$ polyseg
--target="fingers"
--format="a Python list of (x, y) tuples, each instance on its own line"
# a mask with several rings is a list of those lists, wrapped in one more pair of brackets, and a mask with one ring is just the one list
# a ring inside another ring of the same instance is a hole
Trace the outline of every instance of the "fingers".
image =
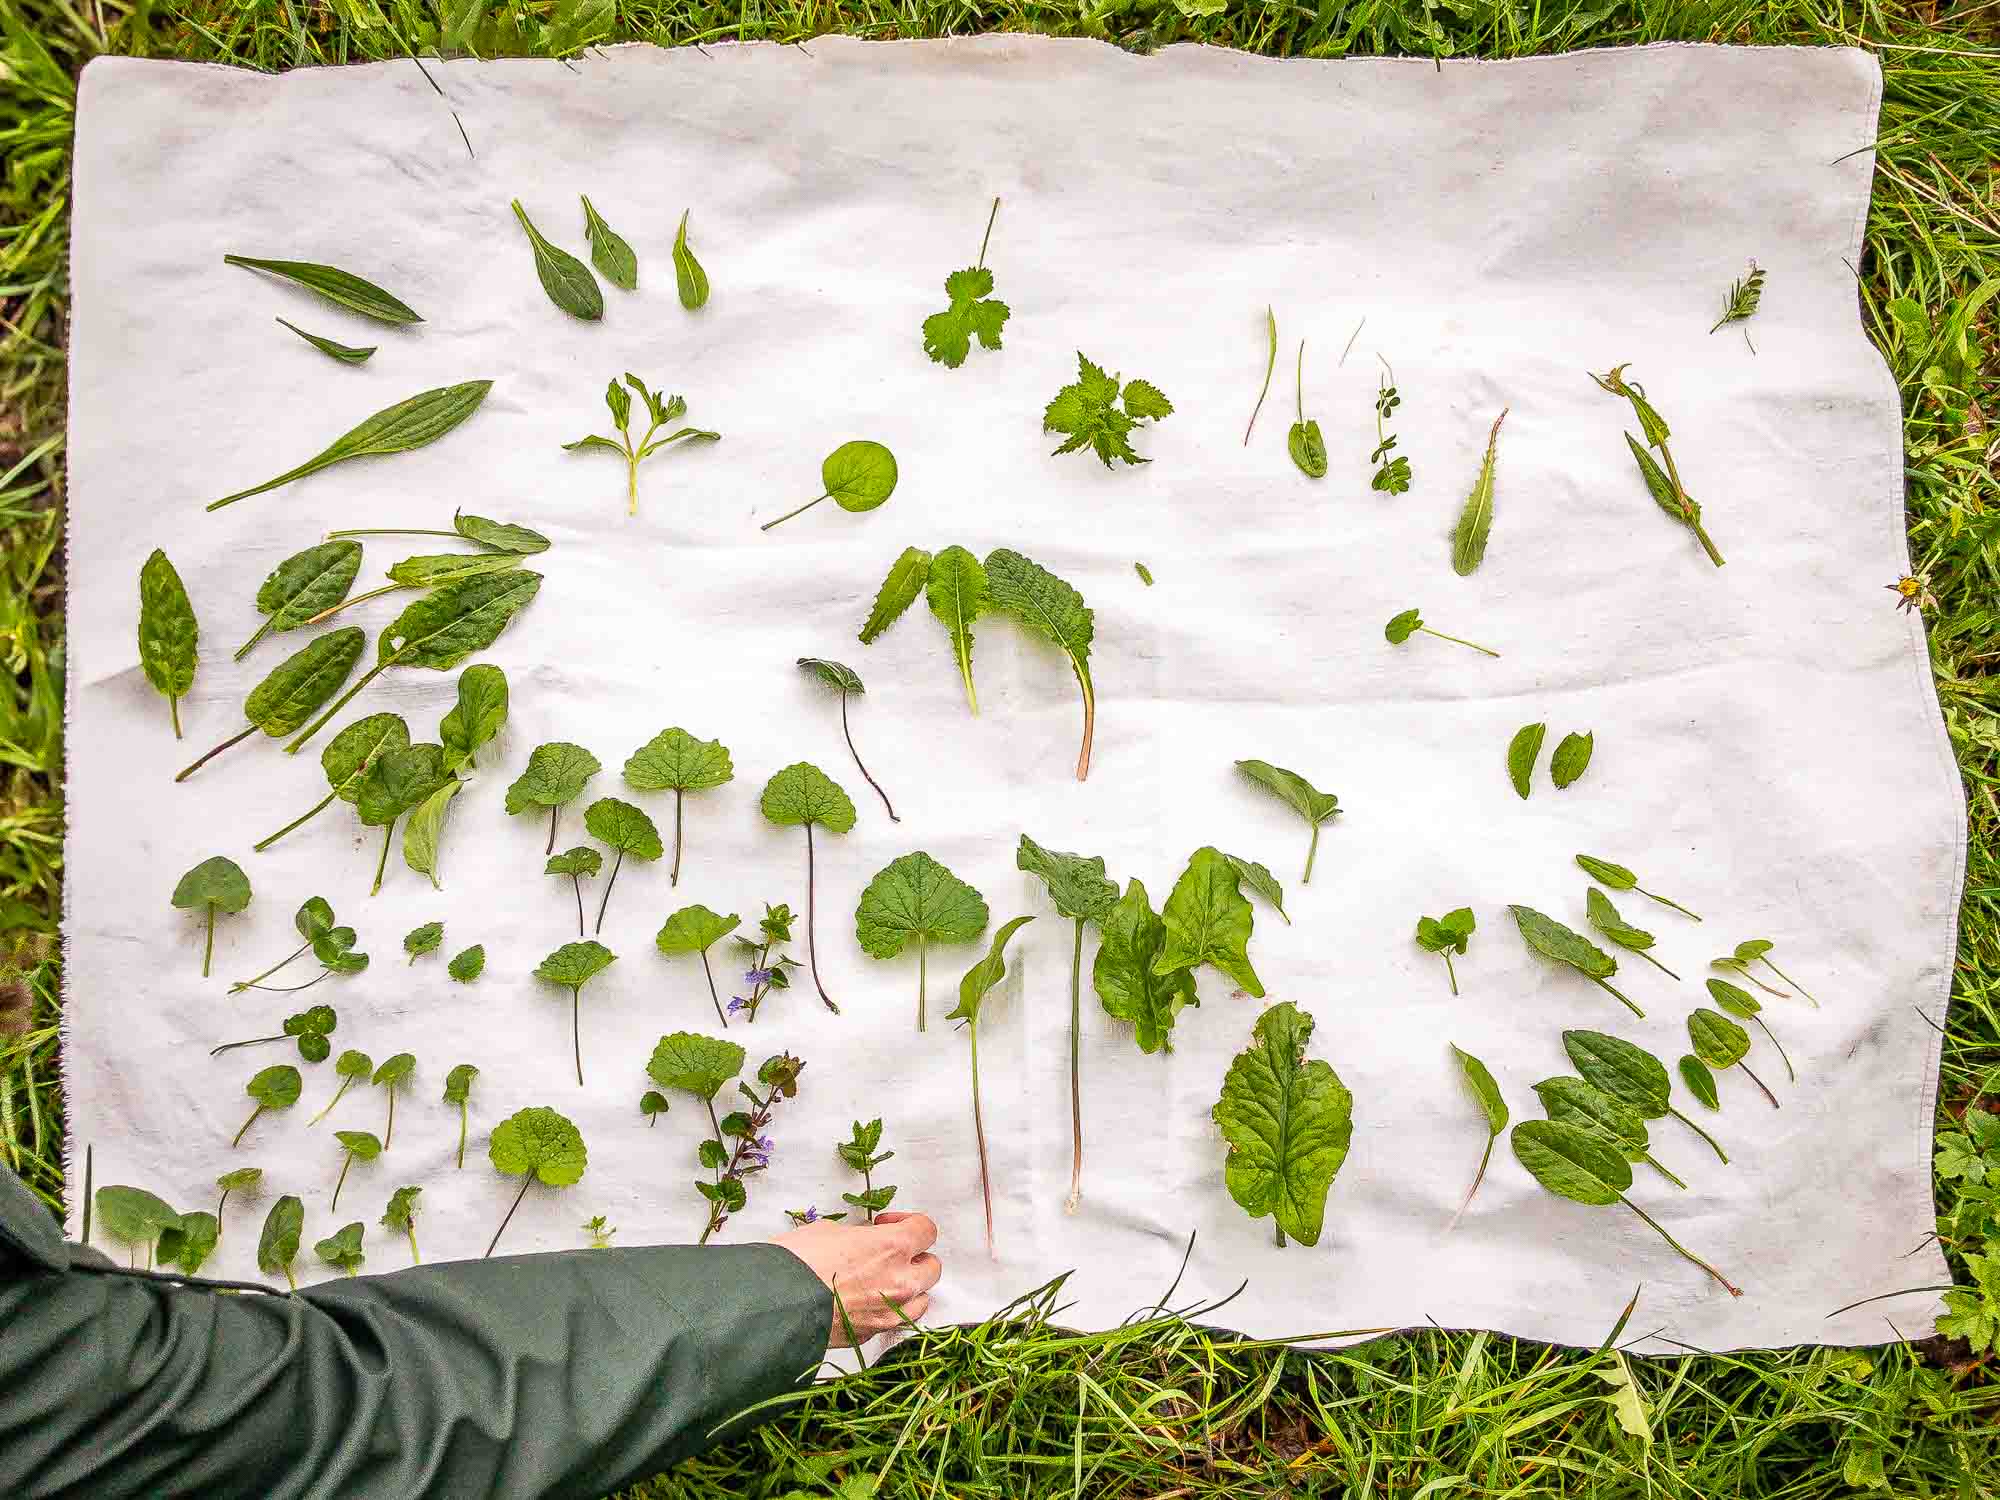
[(938, 1236), (937, 1226), (928, 1216), (921, 1213), (882, 1215), (877, 1216), (876, 1225), (886, 1225), (891, 1233), (910, 1255), (914, 1256), (927, 1251), (936, 1243)]
[(913, 1287), (917, 1293), (926, 1294), (939, 1283), (943, 1270), (941, 1259), (932, 1254), (923, 1253), (914, 1257), (911, 1264)]

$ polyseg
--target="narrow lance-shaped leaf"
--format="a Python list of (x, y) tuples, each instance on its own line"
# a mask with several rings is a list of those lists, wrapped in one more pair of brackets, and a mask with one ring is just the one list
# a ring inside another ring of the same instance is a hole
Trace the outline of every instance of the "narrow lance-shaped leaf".
[(1316, 855), (1320, 827), (1340, 812), (1337, 795), (1319, 792), (1309, 781), (1297, 773), (1258, 759), (1242, 759), (1235, 763), (1238, 770), (1249, 780), (1280, 798), (1308, 823), (1311, 835), (1301, 884), (1309, 884)]
[(305, 813), (253, 846), (259, 853), (303, 825), (338, 800), (355, 803), (376, 761), (385, 754), (408, 748), (410, 741), (407, 726), (399, 715), (384, 713), (360, 718), (336, 734), (321, 753), (321, 765), (330, 787), (329, 793)]
[(901, 822), (887, 794), (863, 763), (854, 744), (849, 726), (848, 699), (850, 695), (862, 695), (865, 691), (861, 678), (853, 669), (842, 663), (821, 658), (803, 657), (797, 659), (796, 665), (812, 674), (821, 684), (838, 692), (843, 735), (857, 768), (881, 799), (892, 822)]
[(603, 945), (591, 940), (564, 944), (544, 958), (534, 971), (535, 976), (568, 990), (572, 997), (572, 1026), (574, 1062), (579, 1088), (583, 1085), (580, 1049), (580, 991), (584, 984), (615, 962), (616, 955)]
[(422, 322), (421, 316), (400, 299), (379, 286), (353, 274), (328, 265), (290, 260), (266, 259), (227, 254), (223, 257), (226, 264), (268, 273), (298, 285), (333, 304), (386, 324), (398, 325)]
[(1288, 1001), (1266, 1008), (1255, 1024), (1251, 1044), (1232, 1061), (1211, 1114), (1229, 1148), (1224, 1177), (1231, 1198), (1253, 1218), (1273, 1217), (1276, 1244), (1283, 1248), (1289, 1236), (1307, 1246), (1316, 1245), (1322, 1231), (1326, 1198), (1349, 1149), (1352, 1136), (1352, 1097), (1328, 1062), (1304, 1058), (1314, 1027), (1313, 1018)]
[(1664, 1063), (1634, 1043), (1606, 1033), (1577, 1029), (1562, 1032), (1564, 1051), (1579, 1074), (1594, 1087), (1627, 1105), (1646, 1121), (1671, 1115), (1708, 1144), (1721, 1163), (1728, 1164), (1728, 1156), (1714, 1139), (1672, 1105), (1670, 1080)]
[(1650, 950), (1656, 941), (1654, 935), (1625, 922), (1613, 903), (1602, 891), (1593, 886), (1587, 893), (1587, 914), (1591, 925), (1617, 945), (1635, 953), (1678, 982), (1680, 976), (1651, 955)]
[(1543, 956), (1572, 967), (1616, 998), (1637, 1016), (1643, 1018), (1644, 1013), (1636, 1004), (1607, 982), (1617, 971), (1616, 960), (1580, 935), (1554, 919), (1525, 906), (1510, 904), (1509, 909), (1525, 942)]
[(978, 706), (972, 675), (973, 626), (987, 605), (988, 581), (985, 569), (969, 551), (954, 544), (929, 561), (925, 573), (924, 589), (929, 607), (949, 635), (971, 712), (977, 716)]
[(1550, 770), (1552, 782), (1558, 790), (1565, 789), (1580, 779), (1590, 764), (1594, 747), (1594, 734), (1571, 732), (1564, 736), (1551, 757)]
[(196, 759), (173, 779), (184, 782), (210, 760), (260, 730), (274, 739), (296, 732), (347, 681), (366, 646), (365, 632), (357, 627), (346, 627), (321, 635), (274, 667), (245, 697), (243, 712), (249, 724)]
[(521, 1189), (500, 1224), (484, 1255), (490, 1257), (530, 1186), (535, 1180), (551, 1187), (568, 1187), (581, 1180), (587, 1166), (587, 1148), (575, 1124), (557, 1112), (545, 1107), (531, 1107), (518, 1111), (495, 1127), (489, 1143), (489, 1158), (502, 1175), (522, 1177)]
[(1489, 1164), (1494, 1144), (1510, 1122), (1508, 1107), (1490, 1071), (1481, 1060), (1453, 1044), (1449, 1044), (1464, 1081), (1483, 1113), (1489, 1133), (1476, 1173), (1465, 1197), (1447, 1229), (1455, 1227), (1479, 1189)]
[(314, 334), (279, 316), (276, 321), (315, 349), (339, 362), (351, 365), (363, 364), (376, 352), (379, 346), (348, 346), (331, 339)]
[(1215, 966), (1254, 998), (1262, 998), (1266, 992), (1247, 955), (1247, 944), (1254, 929), (1254, 912), (1240, 889), (1239, 876), (1220, 851), (1206, 845), (1193, 854), (1162, 909), (1167, 942), (1153, 965), (1156, 974), (1167, 975), (1207, 963)]
[(163, 550), (155, 549), (142, 566), (139, 581), (140, 607), (138, 629), (138, 649), (143, 672), (154, 688), (169, 700), (171, 718), (176, 738), (183, 738), (178, 703), (191, 689), (198, 661), (198, 623), (183, 582)]
[(1094, 632), (1094, 614), (1072, 586), (1024, 556), (1005, 548), (988, 553), (984, 566), (992, 608), (1009, 615), (1056, 646), (1067, 657), (1081, 692), (1083, 725), (1075, 778), (1082, 782), (1088, 775), (1094, 735), (1095, 695), (1088, 661)]
[(512, 211), (529, 240), (537, 277), (550, 301), (561, 310), (581, 320), (599, 320), (604, 310), (601, 290), (589, 269), (583, 262), (550, 242), (540, 234), (517, 199), (511, 202)]
[(817, 824), (839, 835), (852, 830), (856, 816), (854, 806), (842, 788), (815, 765), (801, 761), (779, 770), (768, 782), (760, 798), (760, 809), (766, 820), (778, 826), (803, 826), (806, 835), (808, 890), (807, 920), (809, 964), (818, 993), (827, 1008), (838, 1015), (839, 1009), (826, 990), (817, 966), (816, 945), (816, 877), (813, 829)]
[(636, 290), (638, 271), (636, 256), (628, 242), (612, 230), (596, 210), (587, 195), (580, 198), (585, 217), (585, 232), (590, 244), (592, 262), (607, 281), (626, 291)]
[[(1749, 1033), (1724, 1015), (1706, 1008), (1698, 1008), (1688, 1016), (1687, 1025), (1692, 1051), (1703, 1062), (1718, 1071), (1737, 1066), (1755, 1085), (1774, 1109), (1781, 1107), (1772, 1091), (1744, 1061), (1751, 1045)], [(1750, 999), (1747, 993), (1737, 989), (1735, 995)], [(1724, 982), (1711, 980), (1711, 986)]]
[(316, 456), (264, 483), (225, 496), (207, 505), (210, 512), (242, 499), (272, 490), (352, 458), (406, 452), (438, 440), (466, 420), (482, 403), (494, 382), (479, 380), (425, 391), (381, 410), (337, 438)]
[(345, 597), (359, 571), (364, 551), (359, 543), (349, 540), (334, 540), (311, 546), (281, 561), (260, 586), (255, 602), (258, 612), (266, 617), (263, 624), (234, 654), (241, 661), (267, 633), (280, 633), (298, 628)]
[(622, 770), (626, 784), (638, 790), (673, 790), (675, 797), (673, 856), (669, 884), (677, 887), (683, 846), (683, 810), (687, 792), (712, 789), (732, 781), (734, 774), (729, 749), (718, 740), (702, 740), (677, 726), (664, 730), (629, 757)]
[(1453, 535), (1452, 565), (1458, 576), (1470, 576), (1481, 565), (1487, 548), (1494, 514), (1495, 464), (1498, 432), (1508, 412), (1504, 408), (1492, 425), (1479, 473), (1463, 508)]
[(970, 1047), (972, 1098), (976, 1142), (980, 1168), (988, 1256), (996, 1260), (990, 1168), (983, 1124), (978, 1066), (978, 1023), (985, 997), (1006, 977), (1005, 950), (1015, 933), (1034, 918), (1024, 915), (1009, 920), (995, 931), (987, 953), (961, 978), (958, 1003), (945, 1019), (965, 1021)]
[(1247, 448), (1258, 415), (1267, 396), (1275, 366), (1278, 348), (1278, 332), (1273, 309), (1267, 304), (1265, 324), (1267, 339), (1267, 366), (1260, 392), (1246, 426), (1242, 445)]
[(858, 636), (861, 643), (870, 644), (898, 620), (925, 588), (933, 560), (930, 551), (912, 546), (905, 548), (892, 565), (877, 593), (869, 614)]
[(549, 811), (549, 833), (545, 855), (553, 852), (559, 810), (577, 798), (602, 765), (586, 748), (567, 742), (548, 742), (534, 748), (524, 771), (506, 790), (505, 809), (511, 817), (531, 809), (546, 807)]
[(1620, 891), (1631, 890), (1678, 911), (1696, 921), (1702, 920), (1699, 916), (1676, 902), (1640, 887), (1632, 870), (1603, 859), (1585, 854), (1576, 854), (1575, 859), (1576, 864), (1593, 878), (1611, 889)]
[(1677, 1253), (1707, 1273), (1735, 1297), (1742, 1292), (1713, 1267), (1681, 1246), (1657, 1221), (1624, 1195), (1632, 1182), (1630, 1165), (1616, 1149), (1573, 1125), (1547, 1120), (1530, 1120), (1514, 1126), (1509, 1139), (1519, 1163), (1546, 1189), (1560, 1197), (1593, 1207), (1622, 1202), (1665, 1239)]
[(709, 299), (710, 287), (707, 275), (688, 242), (688, 229), (690, 210), (684, 210), (677, 229), (671, 255), (675, 266), (677, 296), (683, 307), (691, 311), (701, 309)]

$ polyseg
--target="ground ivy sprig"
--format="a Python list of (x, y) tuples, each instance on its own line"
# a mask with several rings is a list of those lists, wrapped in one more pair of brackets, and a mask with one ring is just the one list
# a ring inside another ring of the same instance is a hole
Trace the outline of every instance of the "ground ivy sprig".
[(1378, 443), (1369, 457), (1376, 469), (1371, 480), (1371, 490), (1397, 496), (1408, 491), (1412, 481), (1411, 467), (1407, 456), (1389, 456), (1399, 443), (1396, 435), (1387, 431), (1386, 421), (1402, 402), (1394, 382), (1393, 371), (1385, 359), (1381, 359), (1383, 374), (1378, 377), (1378, 390), (1374, 404)]
[(787, 955), (773, 951), (779, 944), (790, 943), (792, 914), (788, 904), (767, 905), (765, 914), (759, 923), (761, 942), (738, 935), (733, 940), (737, 953), (749, 965), (741, 977), (749, 995), (733, 996), (727, 1010), (729, 1014), (743, 1013), (748, 1023), (754, 1024), (759, 1010), (772, 991), (790, 988), (790, 971), (798, 967), (798, 963)]
[(726, 1223), (730, 1215), (747, 1205), (747, 1179), (766, 1170), (775, 1145), (767, 1132), (778, 1100), (796, 1097), (798, 1077), (805, 1065), (802, 1060), (787, 1053), (770, 1057), (758, 1068), (757, 1081), (766, 1090), (761, 1096), (749, 1086), (739, 1082), (738, 1088), (749, 1106), (747, 1110), (733, 1111), (716, 1122), (720, 1135), (732, 1142), (716, 1183), (735, 1183), (736, 1190), (709, 1198), (710, 1216), (698, 1242), (703, 1244)]
[(843, 1202), (863, 1211), (866, 1222), (872, 1223), (878, 1213), (887, 1209), (897, 1193), (896, 1185), (876, 1186), (872, 1180), (873, 1172), (896, 1154), (892, 1151), (878, 1151), (883, 1130), (882, 1120), (878, 1117), (867, 1123), (853, 1122), (851, 1140), (836, 1144), (836, 1151), (845, 1165), (863, 1176), (864, 1188), (861, 1194), (842, 1193)]
[[(1667, 443), (1671, 434), (1667, 424), (1648, 400), (1643, 387), (1622, 377), (1628, 365), (1620, 364), (1603, 375), (1590, 376), (1605, 393), (1629, 400), (1646, 441), (1643, 446), (1627, 432), (1625, 437), (1649, 493), (1663, 511), (1693, 531), (1713, 565), (1724, 566), (1724, 560), (1701, 524), (1701, 508), (1687, 493)], [(1656, 463), (1647, 449), (1657, 449), (1661, 456)]]
[[(640, 378), (628, 372), (623, 377), (624, 385), (613, 379), (606, 388), (605, 399), (619, 434), (617, 440), (594, 434), (562, 445), (565, 451), (606, 450), (620, 455), (626, 463), (628, 480), (628, 515), (637, 516), (637, 474), (640, 463), (662, 449), (678, 442), (719, 442), (721, 434), (685, 425), (655, 440), (657, 430), (679, 420), (686, 413), (687, 403), (678, 393), (662, 400), (661, 394), (650, 390)], [(634, 392), (643, 400), (650, 421), (636, 442), (630, 432), (631, 397)]]

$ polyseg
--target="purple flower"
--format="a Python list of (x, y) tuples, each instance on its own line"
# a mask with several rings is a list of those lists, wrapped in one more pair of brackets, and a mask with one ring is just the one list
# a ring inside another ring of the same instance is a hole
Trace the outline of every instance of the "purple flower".
[(766, 985), (770, 982), (772, 975), (772, 970), (765, 968), (754, 968), (746, 971), (743, 977), (745, 984), (753, 988)]
[(727, 1013), (733, 1014), (749, 1007), (749, 1001), (742, 996), (733, 997), (727, 1009)]
[(759, 1136), (751, 1143), (756, 1151), (767, 1155), (775, 1149), (769, 1136)]

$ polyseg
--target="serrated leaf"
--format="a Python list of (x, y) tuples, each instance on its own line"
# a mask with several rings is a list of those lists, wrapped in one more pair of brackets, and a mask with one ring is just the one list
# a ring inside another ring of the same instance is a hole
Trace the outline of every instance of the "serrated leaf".
[(990, 607), (1013, 618), (1051, 643), (1066, 655), (1079, 686), (1083, 711), (1082, 737), (1076, 773), (1079, 782), (1087, 778), (1094, 734), (1095, 693), (1088, 661), (1094, 633), (1094, 614), (1074, 587), (1023, 555), (1002, 547), (988, 554), (984, 567)]
[(585, 1174), (588, 1152), (579, 1130), (570, 1120), (546, 1106), (522, 1109), (494, 1127), (489, 1145), (489, 1157), (496, 1169), (507, 1176), (519, 1176), (532, 1172), (537, 1180), (550, 1187), (572, 1186)]
[(475, 944), (454, 956), (447, 965), (447, 971), (450, 978), (461, 983), (469, 983), (477, 980), (483, 973), (487, 961), (483, 945)]
[(456, 703), (440, 722), (440, 738), (445, 752), (445, 770), (453, 772), (475, 764), (477, 751), (493, 739), (508, 718), (509, 688), (504, 672), (494, 665), (478, 664), (466, 668), (458, 678)]
[(718, 740), (703, 740), (676, 726), (660, 732), (631, 755), (623, 767), (623, 778), (633, 789), (690, 791), (709, 789), (730, 782), (734, 774), (729, 750)]
[(1016, 868), (1041, 878), (1058, 913), (1070, 919), (1100, 922), (1120, 898), (1116, 882), (1107, 878), (1103, 857), (1082, 855), (1044, 848), (1027, 835), (1021, 834), (1016, 854)]
[(1238, 874), (1219, 850), (1206, 845), (1194, 853), (1162, 909), (1168, 939), (1153, 968), (1162, 976), (1209, 962), (1257, 999), (1266, 993), (1248, 958), (1247, 945), (1254, 927), (1254, 915), (1248, 899), (1241, 894)]
[(1498, 431), (1507, 414), (1504, 408), (1492, 425), (1479, 474), (1463, 508), (1453, 536), (1452, 566), (1459, 576), (1470, 576), (1483, 560), (1488, 543), (1494, 512), (1495, 464)]
[(617, 798), (605, 797), (594, 801), (585, 811), (585, 827), (591, 836), (612, 849), (641, 860), (658, 860), (664, 853), (664, 845), (652, 820), (641, 808)]
[(589, 846), (577, 846), (547, 858), (544, 873), (548, 875), (567, 875), (575, 877), (593, 877), (602, 871), (602, 857), (599, 851)]
[(638, 273), (636, 256), (628, 242), (611, 229), (597, 212), (587, 196), (581, 196), (581, 202), (585, 215), (585, 231), (590, 245), (592, 262), (607, 281), (624, 290), (636, 290)]
[(1011, 311), (1006, 303), (991, 296), (994, 288), (993, 272), (978, 265), (949, 274), (943, 284), (950, 304), (946, 310), (926, 317), (922, 325), (922, 339), (927, 356), (953, 370), (961, 366), (969, 354), (974, 337), (988, 351), (1002, 348), (1002, 331)]
[(1546, 734), (1546, 723), (1531, 723), (1516, 731), (1509, 743), (1506, 760), (1509, 779), (1519, 798), (1526, 800), (1530, 796), (1533, 774)]
[(932, 566), (932, 554), (926, 550), (912, 546), (905, 548), (892, 565), (877, 593), (869, 614), (859, 634), (860, 643), (870, 644), (898, 620), (924, 589)]
[(1328, 1192), (1348, 1153), (1352, 1135), (1352, 1097), (1328, 1062), (1304, 1058), (1314, 1027), (1313, 1018), (1288, 1001), (1266, 1008), (1255, 1024), (1251, 1045), (1232, 1060), (1212, 1115), (1229, 1148), (1224, 1180), (1233, 1200), (1253, 1218), (1273, 1216), (1281, 1245), (1286, 1235), (1309, 1247), (1318, 1243)]
[(1558, 789), (1565, 789), (1581, 777), (1589, 765), (1594, 745), (1594, 733), (1570, 733), (1564, 737), (1551, 758), (1550, 771), (1552, 781)]
[(535, 976), (574, 991), (615, 962), (616, 955), (603, 945), (593, 940), (583, 940), (564, 944), (545, 957), (533, 971)]
[(928, 566), (925, 587), (926, 599), (933, 615), (947, 630), (972, 713), (979, 712), (972, 674), (973, 626), (987, 604), (988, 581), (985, 569), (973, 555), (963, 547), (953, 545), (938, 553)]
[(681, 1089), (711, 1102), (724, 1086), (741, 1072), (746, 1060), (745, 1048), (733, 1042), (688, 1032), (678, 1032), (660, 1037), (647, 1066), (647, 1075), (662, 1087)]
[(444, 929), (443, 922), (434, 921), (420, 926), (407, 933), (403, 941), (403, 949), (412, 959), (434, 951), (441, 945)]
[(911, 941), (921, 946), (934, 942), (971, 942), (985, 929), (990, 914), (980, 893), (927, 853), (919, 851), (894, 859), (870, 880), (856, 909), (856, 937), (864, 952), (877, 959), (895, 958)]
[(1135, 1025), (1135, 1041), (1143, 1053), (1154, 1053), (1171, 1047), (1171, 1031), (1182, 1008), (1199, 1004), (1191, 968), (1160, 975), (1154, 968), (1166, 945), (1166, 926), (1153, 911), (1144, 884), (1136, 877), (1129, 881), (1124, 894), (1098, 918), (1101, 939), (1092, 970), (1093, 985), (1105, 1013)]
[(741, 918), (733, 913), (723, 917), (701, 904), (691, 904), (670, 914), (656, 936), (656, 946), (661, 953), (668, 955), (703, 953), (716, 942), (734, 932), (740, 924)]
[(1600, 1139), (1572, 1125), (1546, 1120), (1529, 1120), (1514, 1126), (1509, 1139), (1518, 1161), (1545, 1189), (1565, 1199), (1593, 1206), (1616, 1204), (1632, 1183), (1630, 1165), (1623, 1155)]
[(854, 805), (842, 788), (812, 763), (798, 762), (781, 769), (770, 778), (760, 797), (760, 809), (767, 820), (778, 826), (820, 825), (837, 834), (852, 830), (856, 817)]
[(535, 747), (523, 772), (507, 789), (505, 803), (507, 814), (516, 815), (531, 808), (552, 808), (566, 805), (580, 795), (587, 783), (602, 768), (597, 758), (585, 748), (568, 742), (549, 742)]

